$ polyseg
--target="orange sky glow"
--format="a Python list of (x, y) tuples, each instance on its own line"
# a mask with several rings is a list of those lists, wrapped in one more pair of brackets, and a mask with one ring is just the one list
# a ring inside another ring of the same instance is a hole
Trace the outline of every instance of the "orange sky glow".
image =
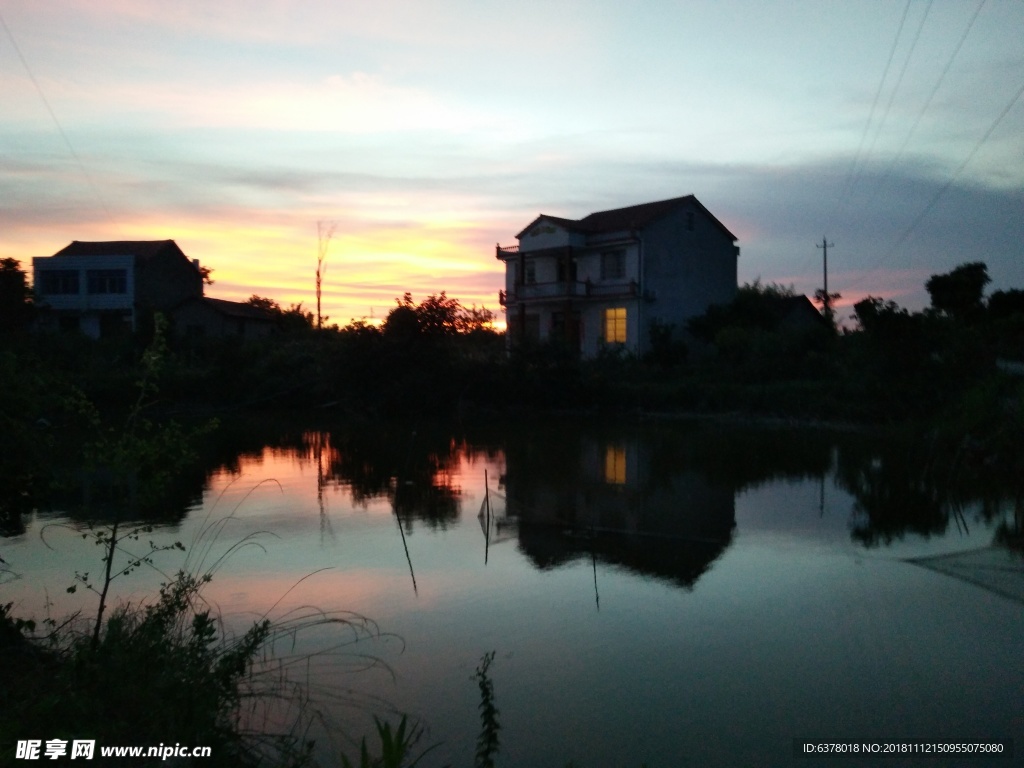
[(317, 1), (262, 4), (101, 0), (8, 1), (0, 12), (0, 256), (28, 264), (77, 240), (170, 239), (214, 271), (210, 296), (242, 301), (254, 294), (313, 309), (318, 222), (335, 223), (323, 288), (323, 311), (335, 323), (382, 318), (406, 290), (418, 301), (442, 290), (459, 301), (496, 310), (503, 269), (493, 253), (540, 213), (576, 218), (601, 210), (693, 194), (740, 238), (739, 281), (779, 282), (811, 296), (821, 283), (820, 239), (831, 239), (829, 288), (843, 294), (842, 307), (869, 293), (915, 309), (927, 304), (924, 281), (967, 261), (986, 261), (994, 290), (1024, 285), (1024, 166), (1018, 138), (1024, 134), (1024, 5), (1011, 2), (871, 5), (796, 0), (777, 6), (733, 0), (681, 4), (656, 0), (639, 8), (609, 2), (511, 5), (490, 2), (383, 0), (372, 8)]

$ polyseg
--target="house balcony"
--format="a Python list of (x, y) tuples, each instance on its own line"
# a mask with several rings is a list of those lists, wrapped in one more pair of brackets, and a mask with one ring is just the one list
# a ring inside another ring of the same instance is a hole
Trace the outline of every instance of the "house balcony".
[(542, 303), (548, 301), (570, 299), (590, 299), (597, 300), (638, 297), (639, 293), (638, 284), (633, 280), (627, 283), (608, 284), (585, 281), (564, 281), (516, 285), (509, 292), (499, 291), (499, 305), (507, 307), (521, 302), (534, 303)]

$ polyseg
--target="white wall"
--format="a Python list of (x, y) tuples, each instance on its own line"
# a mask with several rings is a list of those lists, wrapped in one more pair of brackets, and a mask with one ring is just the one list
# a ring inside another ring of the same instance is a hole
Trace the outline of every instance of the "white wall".
[[(51, 294), (41, 295), (42, 300), (53, 309), (73, 309), (81, 311), (121, 309), (130, 309), (134, 306), (135, 288), (134, 259), (131, 255), (112, 255), (110, 256), (63, 256), (37, 257), (33, 259), (33, 283), (38, 295), (41, 284), (39, 273), (44, 270), (77, 271), (79, 276), (79, 294)], [(120, 269), (126, 272), (126, 294), (88, 294), (87, 271), (99, 269)]]
[(560, 225), (545, 219), (540, 219), (519, 238), (520, 252), (532, 251), (555, 247), (562, 247), (570, 245), (581, 247), (584, 243), (584, 237), (580, 234), (571, 232)]
[[(101, 334), (99, 312), (121, 311), (130, 313), (132, 327), (134, 328), (135, 282), (134, 256), (120, 254), (105, 256), (54, 256), (33, 258), (33, 285), (40, 304), (58, 312), (76, 313), (79, 318), (79, 328), (83, 334), (97, 339)], [(117, 294), (89, 294), (88, 289), (88, 274), (89, 270), (124, 270), (126, 278), (126, 292)], [(43, 286), (42, 272), (51, 270), (73, 271), (78, 273), (78, 294), (44, 294), (40, 292)]]

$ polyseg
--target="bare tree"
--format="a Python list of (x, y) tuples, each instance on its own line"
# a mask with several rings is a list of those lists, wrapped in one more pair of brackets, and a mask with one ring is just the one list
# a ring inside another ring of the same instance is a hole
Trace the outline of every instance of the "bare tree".
[(337, 226), (335, 222), (329, 222), (317, 221), (318, 237), (318, 250), (316, 276), (316, 306), (317, 329), (322, 329), (321, 298), (321, 292), (322, 280), (326, 270), (325, 262), (330, 243)]

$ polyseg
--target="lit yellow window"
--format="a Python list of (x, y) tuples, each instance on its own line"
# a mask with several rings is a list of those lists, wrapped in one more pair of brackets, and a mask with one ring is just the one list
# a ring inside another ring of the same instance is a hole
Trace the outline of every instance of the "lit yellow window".
[(606, 343), (625, 343), (627, 339), (626, 323), (627, 313), (626, 308), (612, 308), (604, 310), (604, 335)]
[(615, 484), (625, 484), (626, 480), (626, 453), (624, 447), (612, 446), (607, 446), (605, 454), (605, 467), (604, 478), (606, 483)]

